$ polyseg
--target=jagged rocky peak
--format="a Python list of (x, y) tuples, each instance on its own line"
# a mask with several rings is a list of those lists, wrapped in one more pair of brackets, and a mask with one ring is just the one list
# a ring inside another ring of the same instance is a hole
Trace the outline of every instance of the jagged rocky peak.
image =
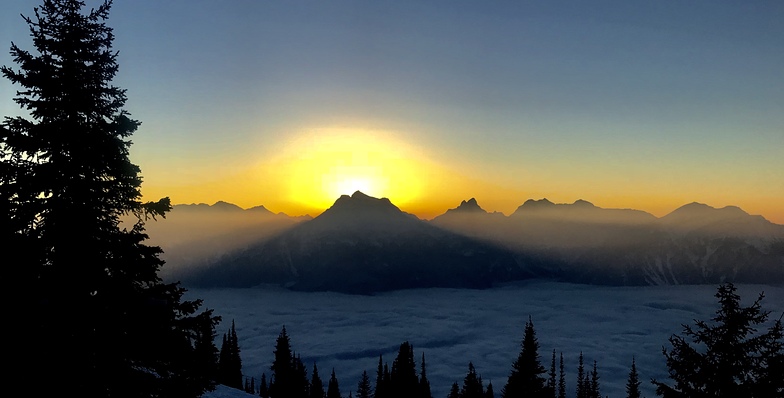
[(356, 191), (351, 196), (347, 195), (341, 195), (336, 201), (330, 209), (363, 210), (370, 210), (374, 209), (379, 210), (400, 210), (387, 198), (376, 198), (365, 194), (360, 191)]
[(475, 198), (470, 199), (461, 201), (460, 205), (454, 210), (462, 212), (487, 212), (481, 208), (478, 204)]
[(392, 221), (410, 218), (414, 216), (402, 211), (387, 198), (376, 198), (365, 194), (359, 191), (355, 191), (351, 196), (343, 195), (336, 200), (333, 205), (313, 220), (322, 223), (358, 223), (381, 224)]

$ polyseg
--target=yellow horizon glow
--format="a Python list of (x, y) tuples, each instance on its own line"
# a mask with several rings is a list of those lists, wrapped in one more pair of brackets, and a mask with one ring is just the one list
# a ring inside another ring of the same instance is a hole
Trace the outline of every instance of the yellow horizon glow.
[[(420, 197), (425, 186), (422, 170), (425, 160), (421, 151), (400, 141), (390, 133), (371, 130), (336, 128), (323, 128), (308, 131), (289, 141), (278, 158), (274, 162), (275, 168), (283, 178), (284, 196), (288, 201), (310, 208), (328, 208), (340, 195), (350, 195), (357, 190), (375, 197), (386, 197), (402, 205), (414, 202)], [(269, 167), (261, 164), (260, 168)]]
[(145, 200), (155, 200), (168, 195), (174, 204), (229, 202), (244, 208), (262, 205), (274, 212), (282, 212), (294, 216), (304, 215), (317, 216), (332, 205), (341, 195), (350, 195), (357, 190), (377, 198), (386, 197), (401, 209), (424, 219), (431, 219), (473, 197), (488, 212), (498, 211), (508, 216), (528, 199), (546, 198), (557, 203), (571, 203), (580, 198), (603, 208), (627, 208), (646, 211), (659, 218), (683, 205), (696, 201), (718, 208), (734, 204), (752, 215), (762, 215), (771, 222), (784, 225), (784, 209), (776, 192), (748, 196), (749, 189), (737, 190), (707, 191), (699, 184), (649, 177), (636, 180), (581, 175), (575, 176), (566, 171), (527, 164), (523, 158), (513, 167), (501, 170), (487, 169), (467, 161), (445, 161), (428, 152), (429, 148), (417, 147), (401, 139), (404, 135), (389, 131), (358, 128), (330, 127), (303, 129), (286, 142), (277, 144), (279, 149), (275, 155), (264, 154), (257, 160), (228, 164), (217, 173), (208, 171), (205, 166), (187, 170), (189, 178), (182, 178), (182, 170), (165, 174), (144, 174), (143, 191)]

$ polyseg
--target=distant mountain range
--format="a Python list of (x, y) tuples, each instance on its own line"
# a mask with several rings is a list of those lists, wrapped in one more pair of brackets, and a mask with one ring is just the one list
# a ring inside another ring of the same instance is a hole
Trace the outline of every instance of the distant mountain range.
[[(687, 204), (660, 219), (643, 211), (628, 209), (603, 209), (581, 199), (571, 204), (555, 204), (546, 199), (525, 201), (512, 215), (486, 211), (472, 198), (428, 222), (404, 212), (385, 198), (379, 199), (357, 192), (339, 197), (332, 206), (316, 218), (297, 218), (272, 213), (262, 207), (245, 210), (222, 201), (212, 205), (178, 205), (171, 213), (173, 229), (182, 228), (202, 237), (187, 244), (182, 233), (175, 266), (167, 276), (180, 280), (187, 286), (221, 286), (244, 287), (272, 283), (300, 290), (324, 290), (359, 293), (419, 287), (483, 288), (507, 281), (541, 277), (581, 283), (623, 285), (719, 283), (720, 282), (784, 284), (784, 227), (731, 206), (718, 209), (699, 203)], [(164, 243), (165, 254), (171, 251)]]

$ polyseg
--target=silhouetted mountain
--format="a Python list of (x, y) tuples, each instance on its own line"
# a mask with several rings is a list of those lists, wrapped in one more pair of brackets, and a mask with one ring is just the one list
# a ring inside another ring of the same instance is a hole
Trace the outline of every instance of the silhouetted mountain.
[(402, 211), (385, 198), (377, 199), (356, 191), (352, 196), (343, 195), (326, 211), (312, 220), (301, 224), (271, 239), (225, 256), (210, 265), (182, 278), (183, 282), (195, 286), (251, 286), (264, 283), (275, 283), (299, 290), (326, 290), (359, 293), (418, 287), (459, 287), (480, 288), (489, 287), (495, 282), (541, 275), (542, 267), (522, 262), (509, 251), (492, 244), (465, 237), (436, 227)]
[(528, 258), (537, 258), (555, 268), (550, 271), (565, 280), (584, 283), (619, 284), (672, 284), (715, 283), (725, 281), (764, 283), (784, 283), (784, 258), (781, 251), (784, 246), (784, 226), (771, 223), (760, 216), (752, 216), (736, 207), (717, 209), (701, 204), (689, 204), (660, 219), (646, 212), (628, 209), (603, 209), (583, 200), (568, 204), (556, 204), (546, 199), (536, 200), (528, 200), (508, 217), (489, 218), (476, 211), (470, 217), (451, 210), (433, 220), (434, 224), (461, 234), (499, 242), (511, 250)]
[(164, 279), (171, 279), (185, 266), (191, 267), (230, 252), (275, 235), (310, 217), (290, 217), (282, 213), (274, 214), (261, 205), (245, 210), (235, 204), (219, 201), (212, 205), (204, 204), (175, 204), (166, 217), (146, 223), (146, 231), (150, 238), (150, 243), (161, 247), (164, 252), (160, 257), (166, 261), (166, 266), (162, 268), (161, 274)]
[(460, 205), (453, 209), (448, 209), (445, 213), (434, 218), (430, 222), (434, 225), (467, 236), (494, 241), (502, 241), (504, 237), (508, 235), (504, 229), (504, 224), (506, 217), (502, 213), (498, 212), (489, 213), (482, 209), (473, 197), (467, 201), (462, 201)]
[(694, 202), (683, 206), (663, 217), (659, 221), (663, 226), (674, 233), (720, 237), (742, 237), (746, 239), (756, 240), (762, 243), (784, 238), (784, 226), (771, 223), (763, 217), (758, 215), (751, 215), (736, 206), (729, 206), (722, 208), (716, 208), (703, 204)]
[[(414, 287), (486, 287), (498, 282), (531, 277), (546, 277), (581, 283), (621, 285), (717, 283), (727, 281), (739, 283), (784, 283), (784, 227), (731, 206), (720, 209), (697, 203), (688, 204), (661, 218), (639, 210), (600, 208), (583, 199), (570, 204), (556, 204), (546, 199), (528, 200), (509, 216), (485, 211), (473, 197), (430, 221), (424, 221), (401, 210), (385, 198), (376, 198), (357, 192), (339, 197), (331, 207), (315, 218), (305, 220), (272, 213), (262, 206), (245, 210), (224, 202), (213, 205), (189, 205), (175, 208), (173, 215), (180, 215), (189, 222), (179, 226), (185, 236), (208, 230), (213, 235), (165, 252), (177, 254), (176, 264), (198, 264), (187, 268), (188, 273), (175, 272), (176, 278), (195, 286), (251, 286), (263, 283), (272, 283), (303, 290), (328, 290), (359, 293)], [(232, 219), (255, 220), (223, 234), (215, 234), (217, 227)]]
[(657, 218), (651, 214), (639, 210), (625, 209), (607, 209), (598, 207), (587, 201), (580, 199), (571, 204), (556, 204), (546, 199), (536, 200), (529, 199), (522, 205), (518, 207), (510, 217), (524, 219), (549, 219), (553, 221), (563, 221), (574, 223), (617, 224), (645, 224), (653, 221)]

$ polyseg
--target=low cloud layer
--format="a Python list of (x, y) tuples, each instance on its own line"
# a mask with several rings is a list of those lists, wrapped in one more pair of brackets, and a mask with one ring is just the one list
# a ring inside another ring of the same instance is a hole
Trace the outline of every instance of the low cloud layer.
[[(587, 365), (597, 361), (602, 395), (623, 397), (632, 356), (636, 357), (644, 395), (654, 396), (650, 378), (667, 380), (667, 371), (661, 349), (669, 346), (668, 338), (696, 319), (709, 320), (718, 307), (715, 297), (716, 286), (601, 287), (547, 282), (526, 282), (487, 290), (423, 289), (392, 292), (371, 296), (294, 292), (274, 287), (242, 289), (190, 289), (187, 295), (204, 299), (204, 304), (224, 318), (218, 329), (218, 341), (235, 320), (245, 375), (259, 378), (264, 371), (269, 378), (275, 340), (285, 324), (293, 346), (311, 372), (314, 361), (325, 375), (334, 367), (344, 395), (355, 389), (363, 370), (367, 370), (374, 380), (379, 354), (391, 365), (401, 342), (412, 342), (418, 365), (424, 351), (434, 397), (445, 396), (453, 381), (461, 384), (471, 360), (486, 384), (490, 381), (499, 393), (519, 352), (525, 321), (531, 316), (537, 333), (543, 364), (549, 368), (551, 351), (564, 352), (567, 386), (573, 395), (578, 354), (583, 351)], [(784, 298), (784, 287), (750, 285), (738, 287), (745, 306), (764, 290), (763, 308), (780, 315)]]

